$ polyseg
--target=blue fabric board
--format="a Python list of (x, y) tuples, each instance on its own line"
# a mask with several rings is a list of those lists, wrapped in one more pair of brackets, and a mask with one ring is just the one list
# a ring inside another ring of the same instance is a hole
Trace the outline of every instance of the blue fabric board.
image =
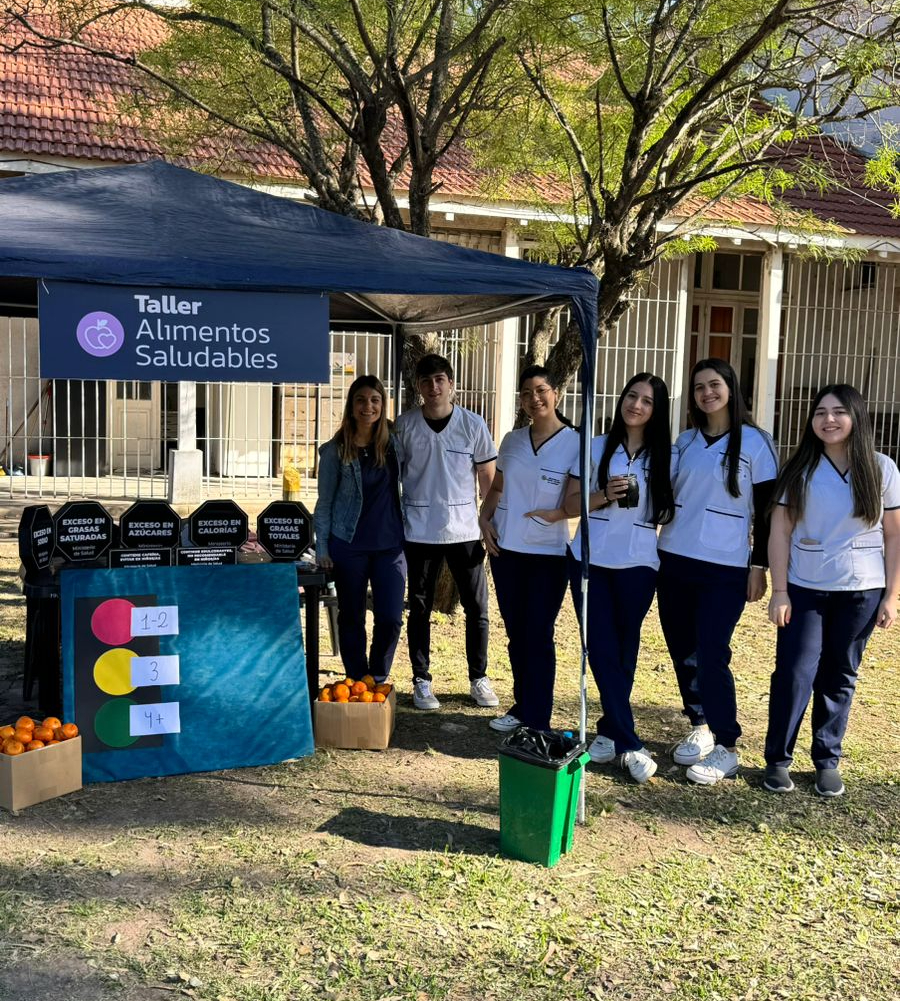
[[(83, 755), (84, 782), (106, 781), (269, 764), (314, 753), (314, 744), (300, 623), (296, 573), (294, 564), (255, 564), (251, 565), (63, 571), (61, 579), (62, 647), (65, 719), (74, 719), (83, 732), (92, 726), (92, 719), (79, 717), (78, 687), (93, 684), (93, 667), (82, 667), (76, 684), (75, 613), (79, 598), (155, 596), (157, 605), (178, 605), (180, 634), (159, 637), (159, 653), (180, 655), (180, 685), (159, 687), (159, 701), (180, 703), (181, 733), (162, 735), (161, 746), (117, 748)], [(239, 739), (246, 719), (276, 723), (268, 736), (267, 726), (251, 726), (253, 742)]]

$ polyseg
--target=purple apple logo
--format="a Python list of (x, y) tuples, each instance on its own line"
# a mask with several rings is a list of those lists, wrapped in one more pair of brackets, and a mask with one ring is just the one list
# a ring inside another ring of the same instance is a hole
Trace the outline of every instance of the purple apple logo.
[(87, 313), (79, 322), (76, 331), (77, 341), (84, 351), (95, 357), (107, 357), (116, 353), (122, 346), (124, 342), (124, 330), (120, 321), (112, 314), (101, 311)]

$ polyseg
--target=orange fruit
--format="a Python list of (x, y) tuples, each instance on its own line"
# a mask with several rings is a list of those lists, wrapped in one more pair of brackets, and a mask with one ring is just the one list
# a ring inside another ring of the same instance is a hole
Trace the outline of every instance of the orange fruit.
[(71, 739), (77, 737), (79, 733), (78, 727), (73, 723), (64, 723), (60, 729), (64, 740)]
[(374, 700), (374, 693), (368, 690), (360, 694), (359, 699), (360, 703), (372, 703)]
[(32, 751), (43, 748), (46, 744), (41, 740), (31, 740), (25, 747), (25, 751)]
[(343, 683), (338, 683), (333, 686), (332, 691), (332, 696), (334, 701), (346, 701), (351, 694), (349, 686)]
[(24, 746), (20, 741), (13, 738), (9, 738), (4, 743), (2, 752), (7, 755), (13, 756), (21, 754), (24, 752)]
[(383, 683), (375, 686), (375, 692), (381, 694), (388, 695), (392, 689), (392, 685), (388, 683)]
[(49, 716), (43, 720), (41, 725), (52, 730), (62, 725), (62, 723), (60, 719), (54, 716)]
[(32, 731), (36, 725), (34, 720), (27, 716), (22, 716), (16, 721), (15, 728), (18, 730), (25, 730)]
[(357, 703), (360, 701), (360, 697), (357, 695), (351, 695), (348, 699), (347, 701), (351, 703)]
[(17, 728), (16, 729), (12, 738), (22, 743), (26, 744), (33, 739), (33, 732), (31, 729)]
[(58, 744), (61, 742), (60, 741), (54, 738), (49, 740), (45, 742), (45, 746), (49, 746)]
[(387, 697), (382, 692), (376, 692), (372, 694), (372, 701), (375, 703), (381, 703), (385, 702)]
[(36, 726), (33, 732), (33, 739), (42, 741), (45, 743), (49, 740), (53, 739), (53, 730), (45, 726), (41, 725), (42, 726)]
[(332, 702), (332, 693), (330, 687), (325, 687), (320, 691), (319, 700), (325, 702)]
[(342, 696), (334, 699), (333, 701), (339, 703), (348, 703), (351, 699), (347, 696)]
[(7, 725), (0, 728), (0, 743), (5, 740), (14, 735), (15, 729), (12, 725)]
[(351, 693), (358, 696), (364, 692), (368, 691), (367, 685), (362, 681), (356, 681), (351, 687)]
[(376, 683), (374, 677), (368, 674), (361, 679), (367, 687), (369, 691), (374, 691)]
[(64, 739), (62, 735), (62, 725), (55, 727), (53, 731), (54, 737), (57, 741), (61, 741)]
[(355, 679), (347, 677), (340, 683), (346, 685), (350, 690), (355, 683)]

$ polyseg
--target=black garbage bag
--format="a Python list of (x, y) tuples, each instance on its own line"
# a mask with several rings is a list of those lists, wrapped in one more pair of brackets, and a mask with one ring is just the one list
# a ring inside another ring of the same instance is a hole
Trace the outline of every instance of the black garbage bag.
[(515, 758), (537, 766), (557, 770), (562, 768), (586, 750), (586, 744), (580, 740), (578, 736), (570, 731), (551, 730), (545, 731), (524, 726), (520, 726), (506, 737), (500, 746), (500, 754)]

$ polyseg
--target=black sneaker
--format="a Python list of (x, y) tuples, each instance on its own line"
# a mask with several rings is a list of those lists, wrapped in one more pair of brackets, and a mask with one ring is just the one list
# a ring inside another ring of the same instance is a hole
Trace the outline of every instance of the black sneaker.
[(816, 775), (815, 790), (818, 795), (825, 797), (837, 797), (843, 795), (845, 788), (838, 768), (828, 768), (826, 769), (816, 769)]
[(770, 765), (766, 767), (763, 786), (767, 791), (778, 793), (787, 793), (794, 790), (795, 786), (786, 767)]

